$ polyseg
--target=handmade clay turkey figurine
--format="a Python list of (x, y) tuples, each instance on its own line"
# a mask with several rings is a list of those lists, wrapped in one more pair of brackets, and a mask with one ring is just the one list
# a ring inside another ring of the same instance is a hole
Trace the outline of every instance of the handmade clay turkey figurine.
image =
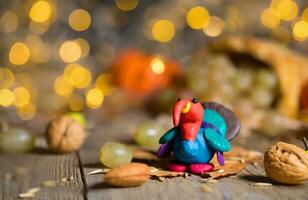
[(187, 170), (195, 174), (212, 171), (215, 167), (210, 162), (216, 152), (219, 164), (224, 166), (223, 152), (227, 152), (232, 148), (229, 141), (239, 134), (240, 124), (239, 120), (235, 117), (234, 113), (222, 105), (214, 102), (199, 103), (198, 99), (194, 98), (195, 99), (178, 99), (173, 108), (173, 121), (174, 127), (169, 130), (160, 138), (159, 142), (161, 145), (156, 155), (161, 158), (169, 156), (173, 152), (176, 161), (171, 161), (168, 166), (171, 171), (183, 172)]

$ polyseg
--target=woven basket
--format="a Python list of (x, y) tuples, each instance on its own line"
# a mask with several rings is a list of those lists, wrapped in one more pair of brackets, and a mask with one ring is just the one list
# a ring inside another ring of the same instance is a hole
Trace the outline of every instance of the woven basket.
[(279, 82), (282, 96), (280, 100), (279, 98), (278, 109), (279, 111), (286, 116), (291, 117), (298, 117), (300, 106), (300, 99), (302, 88), (308, 80), (308, 59), (301, 55), (279, 44), (272, 41), (257, 39), (259, 38), (251, 37), (230, 36), (214, 42), (211, 47), (215, 50), (224, 51), (241, 54), (247, 54), (265, 63), (274, 69), (277, 75)]

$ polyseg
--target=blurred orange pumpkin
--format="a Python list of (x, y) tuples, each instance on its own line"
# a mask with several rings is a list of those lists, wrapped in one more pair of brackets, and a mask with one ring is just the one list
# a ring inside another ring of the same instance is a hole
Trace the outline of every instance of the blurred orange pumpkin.
[(147, 55), (142, 52), (135, 50), (129, 50), (122, 53), (117, 57), (112, 65), (112, 71), (115, 83), (121, 88), (135, 95), (146, 95), (158, 90), (164, 89), (170, 85), (176, 76), (180, 75), (181, 71), (179, 65), (174, 61), (160, 56), (154, 55)]

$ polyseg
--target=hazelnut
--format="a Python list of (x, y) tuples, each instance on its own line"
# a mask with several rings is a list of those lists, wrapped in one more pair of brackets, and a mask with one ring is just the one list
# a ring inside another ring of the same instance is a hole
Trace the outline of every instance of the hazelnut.
[(304, 182), (304, 181), (308, 179), (308, 153), (303, 149), (295, 145), (279, 142), (272, 146), (265, 152), (264, 159), (264, 165), (265, 171), (268, 176), (275, 181), (286, 184), (300, 184)]
[(71, 118), (67, 116), (62, 115), (55, 118), (51, 121), (48, 127), (46, 135), (47, 142), (51, 150), (58, 153), (68, 153), (73, 151), (78, 150), (83, 143), (85, 138), (85, 132), (84, 130), (78, 122)]

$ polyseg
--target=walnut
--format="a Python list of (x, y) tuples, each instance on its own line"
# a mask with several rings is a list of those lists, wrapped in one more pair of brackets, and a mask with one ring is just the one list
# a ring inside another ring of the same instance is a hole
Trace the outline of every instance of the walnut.
[(265, 171), (269, 177), (275, 181), (286, 184), (300, 184), (304, 182), (304, 181), (308, 179), (308, 153), (304, 151), (305, 150), (295, 145), (279, 142), (269, 148), (265, 153), (264, 158), (264, 165)]
[(83, 143), (85, 138), (85, 132), (84, 130), (78, 122), (71, 118), (67, 116), (62, 115), (55, 118), (51, 121), (48, 127), (46, 135), (47, 142), (51, 150), (58, 153), (68, 153), (73, 151), (78, 150)]

